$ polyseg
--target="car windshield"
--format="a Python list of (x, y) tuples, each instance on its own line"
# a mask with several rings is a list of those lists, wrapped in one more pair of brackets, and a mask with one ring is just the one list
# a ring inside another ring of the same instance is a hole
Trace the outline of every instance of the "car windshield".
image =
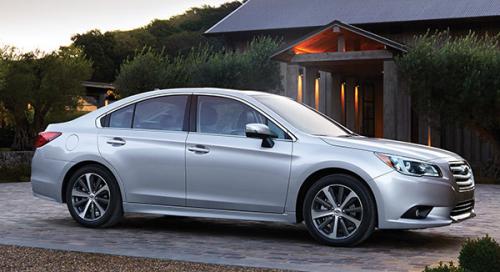
[(332, 120), (315, 111), (310, 108), (299, 103), (289, 98), (276, 95), (256, 95), (255, 98), (278, 114), (289, 123), (298, 129), (306, 133), (319, 136), (344, 136), (342, 137), (353, 135), (352, 132), (336, 123)]

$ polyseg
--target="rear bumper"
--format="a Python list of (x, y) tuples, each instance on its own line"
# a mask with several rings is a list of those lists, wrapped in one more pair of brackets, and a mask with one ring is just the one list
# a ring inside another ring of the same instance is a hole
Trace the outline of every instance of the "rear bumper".
[[(459, 192), (453, 182), (445, 177), (441, 178), (431, 178), (406, 176), (394, 171), (373, 180), (376, 190), (376, 196), (378, 207), (379, 229), (414, 229), (436, 227), (448, 225), (452, 223), (459, 222), (474, 217), (474, 189), (464, 192)], [(433, 207), (426, 217), (421, 219), (404, 218), (403, 214), (412, 208), (417, 206), (428, 206)], [(472, 203), (472, 205), (468, 205), (467, 209), (463, 209), (464, 203)]]
[(33, 193), (34, 196), (59, 202), (62, 202), (62, 183), (64, 178), (64, 174), (74, 163), (58, 160), (48, 159), (43, 156), (43, 152), (36, 151), (32, 160), (31, 175), (31, 181)]

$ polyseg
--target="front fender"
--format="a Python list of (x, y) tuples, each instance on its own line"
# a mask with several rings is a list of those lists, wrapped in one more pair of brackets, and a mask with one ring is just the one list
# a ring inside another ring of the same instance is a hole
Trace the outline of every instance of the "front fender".
[[(374, 180), (375, 178), (393, 171), (376, 157), (373, 152), (368, 151), (335, 146), (327, 146), (320, 144), (317, 145), (295, 145), (293, 154), (289, 188), (286, 206), (285, 208), (286, 212), (296, 212), (296, 206), (299, 199), (299, 194), (301, 189), (308, 178), (320, 171), (327, 170), (331, 172), (339, 171), (346, 172), (350, 172), (360, 177), (368, 186), (371, 190), (375, 198), (378, 212), (383, 205), (383, 200), (381, 197), (380, 191)], [(316, 153), (312, 156), (310, 152)]]

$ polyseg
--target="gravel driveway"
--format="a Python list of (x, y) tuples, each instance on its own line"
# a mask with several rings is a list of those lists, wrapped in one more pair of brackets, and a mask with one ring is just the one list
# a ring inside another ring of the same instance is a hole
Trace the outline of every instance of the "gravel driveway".
[(71, 218), (64, 205), (34, 198), (31, 194), (31, 187), (29, 183), (0, 183), (0, 244), (25, 246), (142, 257), (232, 265), (315, 271), (381, 271), (385, 270), (420, 271), (427, 265), (435, 264), (440, 261), (456, 260), (462, 242), (469, 237), (476, 237), (488, 234), (500, 242), (500, 186), (488, 185), (478, 185), (476, 192), (476, 218), (452, 226), (426, 230), (404, 231), (379, 231), (363, 244), (354, 248), (335, 248), (319, 245), (310, 237), (303, 225), (219, 220), (193, 218), (129, 215), (122, 223), (111, 229), (89, 229), (80, 227)]

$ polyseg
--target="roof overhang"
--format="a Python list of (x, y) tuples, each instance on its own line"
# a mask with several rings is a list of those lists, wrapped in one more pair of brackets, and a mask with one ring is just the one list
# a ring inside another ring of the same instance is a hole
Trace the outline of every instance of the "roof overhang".
[(83, 81), (81, 82), (82, 86), (86, 87), (104, 89), (109, 89), (113, 90), (116, 88), (114, 84), (108, 83), (97, 82), (89, 81)]
[(392, 58), (392, 53), (403, 52), (407, 52), (407, 48), (402, 44), (354, 26), (335, 20), (329, 24), (298, 39), (284, 46), (270, 57), (274, 60), (289, 62), (299, 62), (330, 61), (358, 59), (358, 60), (369, 59), (381, 59)]

